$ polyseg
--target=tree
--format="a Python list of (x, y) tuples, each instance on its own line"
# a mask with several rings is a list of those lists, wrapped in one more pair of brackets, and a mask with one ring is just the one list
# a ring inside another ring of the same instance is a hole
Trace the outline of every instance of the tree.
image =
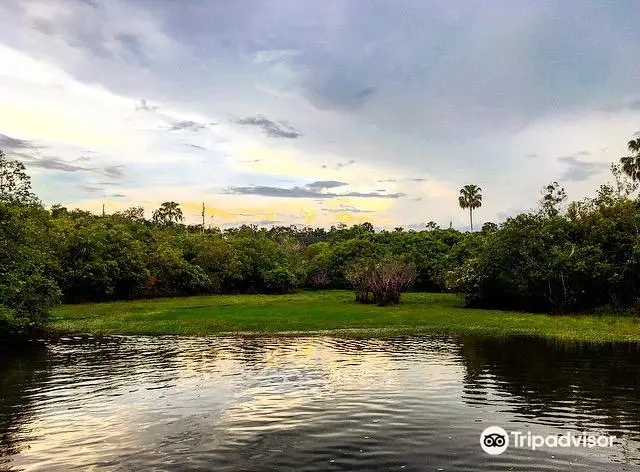
[(620, 160), (623, 172), (629, 176), (634, 181), (640, 181), (640, 138), (637, 138), (628, 142), (627, 148), (631, 153), (631, 155), (623, 157)]
[(0, 151), (0, 200), (12, 200), (24, 203), (28, 202), (32, 202), (35, 198), (31, 191), (31, 182), (30, 177), (26, 172), (25, 167), (21, 162), (14, 160), (9, 160), (1, 149)]
[(625, 173), (620, 164), (611, 164), (610, 169), (615, 181), (615, 192), (618, 197), (627, 198), (637, 190), (640, 183), (634, 179), (629, 179), (629, 175)]
[(433, 221), (429, 221), (425, 226), (428, 231), (434, 231), (441, 228)]
[(177, 223), (183, 221), (183, 215), (182, 211), (179, 207), (178, 203), (171, 201), (162, 203), (161, 207), (153, 212), (153, 221), (157, 223), (164, 224), (170, 224)]
[(50, 309), (57, 304), (60, 298), (60, 291), (53, 278), (57, 264), (48, 246), (49, 213), (37, 203), (24, 204), (11, 200), (0, 200), (0, 264), (0, 338), (30, 334), (42, 327), (48, 321)]
[(473, 184), (466, 184), (460, 191), (459, 204), (462, 209), (469, 209), (471, 230), (473, 231), (473, 219), (472, 214), (473, 210), (482, 207), (482, 199), (481, 188)]
[(135, 220), (139, 221), (144, 220), (144, 208), (141, 206), (131, 206), (125, 210), (121, 213), (116, 213), (126, 219)]
[(50, 210), (52, 218), (59, 218), (67, 216), (69, 212), (67, 208), (59, 204), (53, 204)]
[(481, 230), (484, 232), (493, 232), (498, 230), (500, 228), (499, 227), (496, 223), (490, 222), (485, 222), (483, 225)]
[(560, 186), (558, 182), (554, 181), (542, 189), (542, 198), (540, 202), (541, 208), (541, 212), (548, 217), (557, 216), (560, 212), (560, 205), (568, 198), (564, 188)]

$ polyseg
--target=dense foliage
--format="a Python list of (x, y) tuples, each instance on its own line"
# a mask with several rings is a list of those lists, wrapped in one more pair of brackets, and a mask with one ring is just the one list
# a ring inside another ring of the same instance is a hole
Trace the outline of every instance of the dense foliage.
[(334, 227), (328, 230), (290, 227), (259, 228), (255, 226), (244, 226), (223, 231), (173, 223), (158, 223), (132, 216), (133, 212), (102, 216), (56, 208), (51, 213), (40, 209), (37, 221), (46, 228), (47, 236), (37, 247), (52, 257), (56, 271), (52, 273), (66, 303), (213, 293), (284, 293), (300, 288), (351, 288), (349, 273), (356, 261), (369, 260), (374, 264), (386, 258), (401, 258), (416, 268), (411, 290), (442, 291), (448, 290), (463, 293), (471, 305), (478, 306), (552, 312), (584, 311), (607, 306), (620, 311), (634, 306), (640, 293), (640, 207), (636, 201), (602, 188), (598, 198), (572, 203), (560, 213), (545, 203), (538, 212), (518, 215), (500, 225), (486, 224), (481, 231), (469, 233), (437, 228), (421, 231), (374, 231), (370, 224)]
[(58, 265), (47, 241), (50, 228), (50, 215), (37, 202), (31, 192), (30, 179), (21, 163), (7, 159), (0, 150), (0, 336), (27, 334), (42, 325), (47, 319), (50, 309), (59, 301), (61, 293), (54, 277), (58, 273)]
[(356, 288), (363, 273), (395, 272), (400, 282), (395, 292), (377, 296), (367, 287), (360, 298), (382, 304), (398, 302), (400, 292), (412, 278), (410, 289), (424, 291), (452, 291), (464, 294), (471, 306), (551, 312), (593, 311), (600, 309), (621, 312), (636, 311), (640, 294), (640, 205), (633, 196), (637, 190), (636, 173), (627, 178), (624, 166), (612, 166), (615, 183), (600, 186), (596, 197), (565, 205), (566, 193), (556, 182), (544, 187), (539, 211), (515, 216), (500, 225), (485, 223), (480, 231), (464, 233), (429, 222), (423, 231), (375, 231), (371, 224), (317, 228), (245, 226), (223, 230), (184, 225), (178, 203), (166, 202), (148, 221), (142, 208), (136, 207), (110, 215), (96, 215), (80, 210), (70, 211), (56, 204), (47, 211), (30, 192), (30, 183), (23, 166), (0, 156), (0, 333), (23, 332), (43, 324), (51, 307), (60, 301), (71, 303), (215, 293), (286, 293), (297, 289)]
[(367, 258), (362, 258), (354, 262), (347, 270), (346, 277), (354, 289), (356, 301), (365, 304), (374, 303), (380, 306), (399, 303), (401, 294), (411, 282), (415, 275), (415, 270), (412, 264), (405, 261), (401, 258), (386, 256), (378, 260)]

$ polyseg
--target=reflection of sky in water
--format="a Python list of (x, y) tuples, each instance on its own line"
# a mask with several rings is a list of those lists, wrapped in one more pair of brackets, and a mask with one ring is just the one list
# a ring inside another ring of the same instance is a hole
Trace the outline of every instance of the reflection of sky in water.
[[(602, 376), (607, 363), (583, 363), (579, 354), (557, 354), (552, 347), (536, 342), (530, 349), (540, 353), (538, 361), (522, 352), (524, 344), (488, 344), (469, 339), (411, 338), (388, 340), (351, 340), (320, 338), (139, 338), (102, 343), (62, 343), (51, 345), (47, 354), (28, 361), (8, 365), (26, 379), (15, 386), (2, 385), (13, 405), (0, 404), (0, 414), (11, 412), (9, 439), (23, 451), (11, 458), (11, 466), (25, 470), (68, 470), (72, 468), (104, 470), (142, 470), (155, 467), (159, 470), (327, 470), (328, 464), (340, 470), (437, 470), (509, 470), (530, 470), (571, 467), (575, 470), (602, 470), (615, 461), (638, 462), (639, 398), (632, 387), (638, 379), (631, 374), (600, 394), (589, 384), (571, 386), (572, 378), (545, 379), (535, 362), (546, 362), (556, 370), (573, 369), (574, 360), (582, 365), (584, 379)], [(479, 433), (490, 424), (547, 435), (569, 429), (616, 433), (627, 438), (612, 451), (594, 450), (508, 450), (497, 464), (482, 453), (477, 444)], [(620, 363), (634, 363), (634, 354), (602, 353), (596, 350), (592, 355)], [(616, 405), (610, 404), (604, 393), (613, 394)], [(574, 392), (569, 400), (554, 393)], [(609, 416), (601, 412), (610, 407)]]

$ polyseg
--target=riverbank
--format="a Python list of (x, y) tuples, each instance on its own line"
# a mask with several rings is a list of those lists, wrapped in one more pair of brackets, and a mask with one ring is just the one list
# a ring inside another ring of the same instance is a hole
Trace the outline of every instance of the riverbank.
[(385, 337), (397, 335), (434, 333), (443, 334), (473, 334), (491, 336), (529, 335), (558, 340), (595, 342), (622, 341), (640, 342), (640, 319), (631, 317), (597, 316), (554, 316), (494, 310), (481, 310), (464, 308), (462, 299), (452, 294), (415, 293), (404, 294), (400, 306), (380, 307), (353, 303), (353, 293), (346, 291), (319, 291), (276, 296), (266, 295), (221, 295), (60, 306), (53, 312), (52, 330), (73, 333), (133, 335), (138, 334), (154, 335), (167, 334), (192, 335), (230, 334), (261, 335), (299, 335), (322, 334), (351, 337)]

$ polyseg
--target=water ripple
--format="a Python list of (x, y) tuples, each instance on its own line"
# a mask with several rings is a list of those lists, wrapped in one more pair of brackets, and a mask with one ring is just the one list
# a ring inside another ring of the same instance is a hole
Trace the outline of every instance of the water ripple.
[[(285, 470), (308, 471), (345, 470), (449, 470), (625, 470), (640, 464), (640, 355), (633, 347), (618, 345), (596, 347), (552, 344), (537, 340), (493, 341), (473, 338), (405, 337), (387, 340), (350, 340), (330, 338), (194, 338), (167, 336), (153, 337), (66, 338), (47, 345), (46, 350), (0, 358), (0, 470), (51, 471), (84, 470), (132, 471), (145, 470)], [(545, 434), (586, 431), (617, 435), (614, 449), (509, 449), (499, 458), (484, 454), (478, 445), (480, 431), (493, 423), (506, 429)]]

